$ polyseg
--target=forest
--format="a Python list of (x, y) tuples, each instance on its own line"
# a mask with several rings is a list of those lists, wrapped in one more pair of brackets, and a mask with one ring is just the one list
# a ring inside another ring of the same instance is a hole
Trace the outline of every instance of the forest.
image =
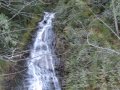
[[(21, 83), (22, 73), (26, 70), (26, 66), (24, 63), (26, 59), (25, 59), (29, 54), (29, 48), (32, 42), (32, 38), (35, 32), (36, 27), (38, 22), (43, 18), (44, 12), (55, 12), (55, 18), (53, 21), (54, 25), (53, 25), (56, 36), (55, 52), (60, 60), (60, 64), (57, 69), (59, 71), (59, 75), (60, 83), (62, 90), (120, 90), (120, 0), (0, 0), (0, 90), (17, 90), (13, 89)], [(19, 90), (21, 89), (16, 89)]]

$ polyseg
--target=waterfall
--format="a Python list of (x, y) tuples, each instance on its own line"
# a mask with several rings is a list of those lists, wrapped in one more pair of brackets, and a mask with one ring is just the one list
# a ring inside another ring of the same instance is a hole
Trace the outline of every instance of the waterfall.
[(38, 23), (38, 27), (37, 25), (38, 30), (37, 30), (35, 39), (33, 43), (33, 45), (30, 51), (30, 55), (29, 58), (31, 58), (27, 60), (27, 65), (28, 69), (27, 72), (28, 78), (26, 78), (28, 85), (26, 85), (27, 89), (28, 90), (61, 90), (58, 79), (56, 76), (55, 71), (55, 67), (54, 63), (55, 65), (54, 54), (55, 56), (53, 46), (54, 38), (54, 34), (52, 30), (52, 21), (54, 18), (55, 14), (53, 13), (51, 13), (45, 12), (45, 14), (42, 21)]

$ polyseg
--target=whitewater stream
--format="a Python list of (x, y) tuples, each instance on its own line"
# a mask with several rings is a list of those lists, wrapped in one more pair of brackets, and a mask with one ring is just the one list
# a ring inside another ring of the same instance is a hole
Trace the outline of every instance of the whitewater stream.
[(45, 14), (42, 21), (38, 23), (36, 34), (33, 44), (33, 45), (30, 51), (30, 55), (29, 58), (31, 59), (27, 60), (28, 71), (27, 69), (27, 72), (28, 78), (26, 78), (28, 85), (26, 85), (27, 89), (25, 90), (61, 90), (58, 79), (55, 72), (55, 60), (54, 55), (55, 57), (53, 45), (54, 39), (54, 33), (52, 29), (53, 25), (52, 27), (52, 20), (54, 19), (55, 15), (56, 14), (52, 13), (45, 12)]

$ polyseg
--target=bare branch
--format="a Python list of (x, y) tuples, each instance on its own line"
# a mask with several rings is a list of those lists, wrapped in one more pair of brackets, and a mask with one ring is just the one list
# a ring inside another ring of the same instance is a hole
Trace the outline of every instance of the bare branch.
[(91, 43), (90, 44), (89, 37), (91, 34), (90, 32), (87, 36), (87, 41), (88, 45), (92, 46), (96, 48), (101, 49), (105, 51), (107, 51), (105, 50), (109, 51), (113, 53), (117, 53), (116, 54), (120, 55), (120, 52), (114, 50), (109, 48), (104, 48)]
[(103, 23), (114, 35), (120, 40), (120, 35), (119, 37), (117, 33), (116, 35), (116, 31), (115, 33), (114, 30), (108, 25), (100, 18), (90, 9), (89, 9), (97, 19)]
[(1, 24), (0, 25), (0, 26), (6, 23), (7, 22), (8, 22), (18, 15), (23, 9), (35, 1), (30, 1), (32, 2), (28, 3), (25, 5), (15, 14), (8, 20), (5, 22)]
[(114, 19), (116, 31), (116, 32), (119, 37), (119, 33), (118, 22), (116, 12), (116, 10), (114, 4), (114, 0), (112, 0), (112, 4), (113, 10), (112, 9), (113, 13)]

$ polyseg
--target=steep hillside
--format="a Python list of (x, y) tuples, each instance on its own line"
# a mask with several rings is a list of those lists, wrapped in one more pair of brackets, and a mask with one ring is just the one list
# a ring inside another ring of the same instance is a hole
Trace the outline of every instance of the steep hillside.
[(9, 87), (11, 84), (6, 83), (2, 81), (6, 81), (10, 82), (13, 81), (17, 84), (16, 74), (21, 73), (23, 69), (19, 61), (24, 61), (26, 56), (27, 56), (29, 51), (27, 47), (30, 43), (33, 32), (34, 34), (36, 24), (42, 17), (44, 11), (56, 12), (56, 18), (54, 21), (54, 28), (56, 35), (56, 52), (61, 61), (61, 64), (59, 68), (61, 77), (60, 77), (63, 90), (119, 90), (120, 88), (120, 30), (120, 0), (21, 0), (15, 1), (1, 0), (0, 3), (0, 61), (0, 81), (1, 87), (0, 85), (0, 90), (4, 90), (4, 88)]

